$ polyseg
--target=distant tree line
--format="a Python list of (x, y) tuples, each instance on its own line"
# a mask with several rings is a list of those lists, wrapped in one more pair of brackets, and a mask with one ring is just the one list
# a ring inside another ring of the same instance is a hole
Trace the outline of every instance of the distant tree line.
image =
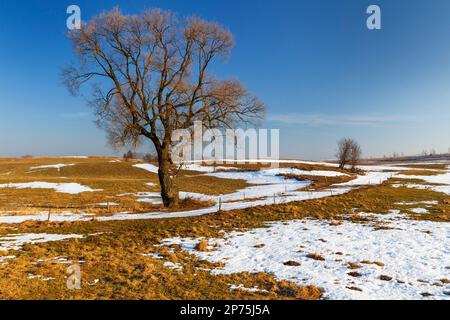
[(157, 155), (152, 153), (139, 153), (130, 150), (123, 154), (123, 158), (126, 162), (127, 161), (134, 159), (141, 159), (145, 161), (146, 162), (157, 162), (158, 160)]

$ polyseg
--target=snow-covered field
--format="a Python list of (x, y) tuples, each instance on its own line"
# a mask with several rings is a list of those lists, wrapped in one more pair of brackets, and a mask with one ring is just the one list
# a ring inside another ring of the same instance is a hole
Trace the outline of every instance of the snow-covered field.
[[(279, 168), (256, 171), (240, 171), (212, 172), (199, 165), (191, 165), (190, 170), (196, 170), (210, 176), (223, 179), (234, 179), (245, 180), (251, 186), (233, 193), (220, 196), (211, 196), (185, 192), (180, 194), (181, 198), (189, 197), (200, 200), (213, 201), (217, 204), (204, 209), (166, 213), (162, 212), (154, 212), (139, 214), (118, 213), (107, 217), (99, 217), (98, 220), (105, 221), (118, 220), (171, 218), (197, 216), (213, 213), (219, 210), (227, 211), (252, 207), (322, 198), (349, 192), (353, 188), (365, 185), (374, 185), (379, 184), (392, 177), (394, 173), (379, 172), (380, 170), (369, 172), (363, 176), (359, 176), (354, 180), (348, 183), (338, 184), (331, 188), (319, 191), (304, 191), (300, 190), (310, 185), (308, 181), (299, 181), (295, 179), (286, 179), (280, 174), (288, 174), (332, 177), (346, 175), (336, 171), (314, 171), (299, 170), (295, 168)], [(137, 193), (138, 200), (155, 204), (162, 203), (157, 192)], [(153, 173), (157, 173), (157, 167), (151, 164), (138, 164), (133, 166)]]
[[(204, 260), (223, 263), (224, 267), (211, 270), (212, 274), (229, 274), (241, 272), (265, 272), (273, 275), (279, 280), (287, 280), (302, 285), (313, 285), (323, 288), (325, 299), (449, 299), (450, 289), (450, 223), (413, 220), (393, 209), (390, 214), (358, 213), (368, 218), (368, 222), (353, 222), (345, 220), (339, 223), (309, 219), (274, 222), (263, 228), (224, 234), (224, 238), (208, 239), (211, 251), (202, 253), (194, 249), (201, 239), (181, 238), (166, 239), (162, 245), (179, 244), (190, 253)], [(61, 213), (52, 213), (50, 217), (51, 222), (99, 220), (105, 221), (153, 219), (200, 216), (218, 212), (321, 198), (340, 195), (365, 186), (381, 184), (390, 179), (403, 179), (392, 186), (432, 190), (450, 195), (450, 170), (420, 169), (433, 171), (434, 175), (408, 175), (403, 172), (412, 169), (396, 165), (361, 166), (366, 171), (345, 183), (337, 183), (319, 190), (307, 190), (311, 182), (288, 178), (282, 175), (330, 177), (350, 176), (337, 170), (335, 164), (304, 161), (285, 160), (290, 163), (326, 165), (331, 170), (302, 170), (292, 167), (263, 169), (259, 171), (240, 171), (234, 167), (213, 167), (192, 163), (182, 169), (199, 172), (197, 176), (203, 176), (247, 181), (248, 187), (218, 196), (185, 191), (180, 193), (180, 199), (190, 198), (211, 202), (211, 206), (196, 210), (172, 212), (162, 211), (139, 213), (118, 212), (103, 216), (66, 211)], [(87, 235), (27, 234), (0, 235), (0, 251), (20, 250), (24, 244), (83, 238)], [(77, 183), (28, 182), (0, 184), (0, 188), (16, 188), (52, 189), (56, 192), (71, 194), (100, 191)], [(141, 192), (117, 194), (117, 197), (134, 196), (136, 201), (160, 205), (162, 201), (156, 184), (143, 180)], [(439, 202), (429, 198), (429, 201), (405, 201), (395, 204), (406, 208), (402, 211), (427, 216)], [(8, 212), (0, 213), (0, 223), (18, 224), (28, 220), (45, 221), (49, 219), (48, 211), (30, 215), (16, 214)], [(120, 198), (108, 199), (91, 201), (98, 206), (116, 206), (122, 211)], [(61, 169), (72, 164), (30, 166), (31, 170)], [(132, 166), (156, 174), (159, 169), (154, 165), (140, 163)], [(182, 273), (185, 267), (180, 263), (162, 261), (166, 267)], [(241, 284), (231, 284), (230, 290), (245, 290)], [(0, 264), (5, 263), (8, 257), (0, 258)]]
[[(346, 193), (362, 186), (380, 184), (391, 178), (416, 179), (423, 179), (425, 184), (406, 184), (407, 187), (430, 189), (448, 194), (450, 190), (450, 172), (434, 176), (407, 176), (391, 170), (395, 169), (399, 171), (410, 170), (412, 169), (399, 166), (364, 166), (365, 175), (359, 175), (354, 179), (348, 182), (333, 185), (328, 188), (318, 191), (305, 191), (301, 190), (309, 185), (309, 181), (300, 181), (296, 179), (285, 179), (282, 175), (301, 175), (335, 177), (346, 174), (337, 171), (313, 170), (309, 171), (292, 168), (281, 168), (265, 169), (258, 171), (232, 171), (235, 169), (227, 167), (227, 171), (211, 172), (211, 167), (203, 166), (196, 164), (190, 164), (188, 170), (194, 170), (206, 175), (223, 179), (236, 179), (245, 180), (250, 186), (232, 193), (219, 196), (213, 196), (188, 192), (181, 192), (180, 197), (215, 202), (212, 206), (203, 209), (174, 212), (151, 212), (139, 214), (130, 214), (126, 212), (116, 213), (110, 216), (96, 217), (101, 221), (153, 219), (199, 216), (216, 212), (220, 210), (227, 211), (267, 205), (317, 199)], [(29, 183), (18, 183), (0, 184), (0, 188), (32, 188), (53, 189), (58, 192), (73, 194), (98, 191), (76, 183), (63, 183), (31, 182)], [(159, 193), (142, 191), (134, 194), (127, 193), (118, 196), (135, 195), (138, 202), (145, 202), (157, 205), (162, 203)], [(28, 220), (48, 220), (43, 215), (32, 217), (28, 216), (4, 215), (0, 217), (0, 222), (7, 223), (18, 223)], [(56, 221), (71, 221), (78, 220), (83, 221), (93, 219), (82, 214), (78, 215), (63, 215), (53, 214), (51, 220)], [(133, 166), (156, 174), (159, 170), (154, 164), (135, 164)], [(280, 160), (280, 163), (321, 164), (326, 164), (331, 167), (336, 167), (336, 164), (295, 160)], [(442, 185), (430, 185), (425, 183), (442, 183)], [(156, 186), (152, 183), (147, 184), (151, 187)], [(399, 187), (404, 185), (399, 184), (394, 186)]]
[[(225, 235), (223, 239), (209, 239), (211, 252), (200, 252), (193, 249), (200, 239), (165, 239), (164, 245), (179, 244), (191, 253), (204, 260), (223, 263), (225, 267), (212, 270), (213, 274), (228, 274), (242, 272), (264, 272), (275, 275), (278, 280), (288, 280), (301, 285), (315, 285), (324, 289), (324, 298), (329, 299), (421, 299), (425, 298), (440, 299), (450, 299), (450, 285), (440, 281), (450, 276), (450, 223), (409, 220), (395, 211), (388, 215), (367, 214), (376, 221), (365, 224), (345, 221), (341, 224), (335, 225), (329, 222), (309, 219), (272, 223), (269, 228), (261, 228), (244, 232), (233, 232)], [(375, 230), (374, 226), (381, 223), (389, 229)], [(308, 254), (316, 254), (324, 260), (311, 259)], [(297, 262), (295, 266), (285, 265), (289, 262)], [(349, 263), (354, 264), (355, 269), (349, 268)]]

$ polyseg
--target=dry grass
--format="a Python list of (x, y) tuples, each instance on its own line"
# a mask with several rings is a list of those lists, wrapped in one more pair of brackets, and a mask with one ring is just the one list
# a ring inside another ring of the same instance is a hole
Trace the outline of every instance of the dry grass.
[(325, 261), (325, 258), (321, 255), (317, 253), (309, 253), (311, 254), (307, 254), (306, 257), (317, 261)]
[(379, 279), (383, 281), (391, 281), (393, 278), (389, 276), (385, 275), (380, 275)]
[(309, 181), (312, 183), (306, 188), (301, 190), (308, 190), (315, 191), (327, 188), (335, 184), (344, 183), (352, 180), (356, 177), (354, 175), (329, 177), (323, 176), (298, 175), (289, 174), (281, 175), (288, 179), (296, 179), (300, 181)]
[(411, 164), (401, 165), (404, 167), (408, 167), (418, 169), (430, 169), (445, 170), (450, 164), (450, 163), (432, 163), (428, 164)]
[[(16, 227), (23, 233), (93, 234), (102, 233), (88, 238), (24, 246), (23, 250), (3, 254), (18, 256), (0, 267), (0, 298), (5, 299), (213, 299), (319, 299), (322, 295), (321, 289), (311, 286), (299, 286), (285, 281), (277, 282), (272, 275), (261, 273), (254, 274), (244, 273), (228, 275), (213, 275), (207, 270), (221, 266), (203, 261), (183, 251), (179, 246), (165, 247), (158, 246), (163, 239), (174, 237), (204, 238), (202, 248), (207, 248), (207, 238), (223, 237), (223, 231), (228, 232), (263, 227), (270, 221), (284, 221), (309, 217), (332, 220), (339, 224), (344, 218), (343, 213), (357, 217), (356, 212), (388, 213), (390, 209), (399, 209), (408, 214), (408, 206), (400, 206), (395, 203), (436, 200), (440, 203), (430, 208), (431, 213), (417, 218), (438, 221), (449, 221), (450, 215), (448, 196), (433, 191), (391, 187), (389, 183), (378, 186), (362, 188), (343, 195), (314, 200), (218, 213), (199, 217), (152, 220), (70, 222), (50, 223), (29, 221), (17, 226), (0, 225), (0, 234), (17, 233)], [(63, 256), (80, 264), (82, 275), (82, 289), (73, 291), (66, 288), (66, 265), (57, 262), (54, 258)], [(121, 178), (131, 181), (127, 188), (139, 191), (143, 183), (152, 181), (151, 173), (143, 177)], [(249, 288), (258, 287), (261, 291), (230, 290), (230, 284), (239, 285)], [(182, 271), (173, 270), (163, 265), (167, 261), (180, 264)], [(29, 279), (29, 275), (38, 275), (54, 279), (48, 281)], [(163, 259), (157, 259), (143, 254), (158, 253)], [(0, 160), (0, 173), (8, 166)], [(84, 175), (94, 183), (95, 179), (88, 177), (90, 169), (86, 169)], [(2, 189), (1, 195), (12, 191), (26, 191)], [(137, 179), (140, 186), (131, 184), (133, 179)], [(369, 263), (382, 264), (363, 260), (361, 264)], [(53, 192), (44, 192), (49, 198)], [(356, 218), (354, 223), (364, 223)], [(138, 175), (146, 174), (137, 169)], [(81, 197), (69, 201), (80, 201)], [(130, 162), (121, 165), (131, 166)], [(47, 159), (43, 164), (50, 164)]]
[(402, 171), (401, 174), (406, 175), (427, 176), (438, 175), (445, 173), (447, 171), (438, 171), (420, 170), (404, 170), (406, 171)]
[[(135, 194), (141, 192), (159, 192), (158, 179), (157, 175), (142, 169), (132, 167), (136, 162), (110, 162), (117, 159), (99, 158), (76, 159), (58, 158), (6, 159), (0, 159), (0, 184), (34, 182), (39, 181), (55, 183), (77, 183), (102, 191), (86, 192), (74, 195), (58, 193), (51, 189), (22, 189), (4, 188), (0, 189), (0, 211), (25, 213), (31, 214), (43, 211), (48, 211), (50, 207), (52, 212), (69, 211), (76, 213), (84, 212), (102, 215), (118, 212), (127, 212), (138, 213), (156, 211), (166, 211), (161, 206), (143, 202), (138, 202)], [(182, 173), (177, 177), (176, 182), (180, 190), (211, 195), (231, 193), (247, 187), (247, 183), (243, 180), (223, 179), (196, 174), (187, 176)], [(185, 201), (181, 203), (181, 209), (192, 210), (208, 206), (211, 204), (197, 201)], [(53, 168), (30, 170), (31, 167), (60, 164), (75, 164), (74, 166), (64, 167), (59, 170)], [(106, 207), (98, 203), (117, 203), (120, 205)], [(157, 185), (153, 187), (147, 186), (149, 182)]]
[(209, 245), (208, 240), (203, 238), (199, 241), (194, 249), (200, 252), (207, 252), (209, 251), (208, 248)]
[(363, 275), (358, 272), (354, 272), (356, 271), (347, 273), (349, 276), (354, 277), (360, 277)]

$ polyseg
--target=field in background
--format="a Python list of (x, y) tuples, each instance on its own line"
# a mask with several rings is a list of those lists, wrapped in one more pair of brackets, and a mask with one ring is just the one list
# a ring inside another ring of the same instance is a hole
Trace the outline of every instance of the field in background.
[[(139, 201), (136, 193), (159, 192), (158, 175), (133, 166), (143, 161), (137, 160), (127, 161), (115, 158), (91, 157), (89, 158), (42, 158), (20, 159), (0, 159), (0, 184), (38, 182), (61, 183), (77, 183), (98, 191), (73, 194), (54, 192), (47, 189), (26, 189), (3, 188), (0, 193), (0, 211), (24, 213), (32, 213), (50, 209), (54, 212), (69, 210), (73, 212), (84, 212), (105, 215), (112, 213), (125, 211), (137, 213), (151, 211), (163, 210), (162, 206)], [(199, 172), (181, 171), (177, 178), (177, 184), (180, 190), (211, 195), (216, 195), (233, 192), (246, 187), (245, 181), (220, 179), (201, 175)], [(187, 201), (181, 206), (188, 210), (206, 206), (209, 203)], [(62, 164), (68, 166), (59, 168), (31, 168)]]

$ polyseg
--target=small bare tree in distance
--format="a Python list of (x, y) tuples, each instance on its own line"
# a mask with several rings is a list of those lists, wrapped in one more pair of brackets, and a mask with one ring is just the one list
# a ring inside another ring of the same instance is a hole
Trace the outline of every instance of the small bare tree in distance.
[(345, 169), (345, 166), (349, 164), (352, 166), (352, 169), (355, 169), (357, 164), (360, 159), (362, 154), (362, 150), (359, 144), (354, 139), (348, 138), (344, 138), (338, 141), (338, 150), (336, 156), (338, 160), (340, 170), (341, 169)]
[(350, 154), (350, 164), (352, 168), (352, 170), (356, 170), (356, 167), (362, 155), (362, 150), (359, 144), (359, 143), (354, 140), (351, 141)]
[(351, 145), (351, 139), (347, 138), (344, 138), (338, 141), (338, 150), (336, 156), (338, 160), (340, 169), (344, 169), (348, 162), (349, 162)]
[(189, 129), (195, 121), (201, 121), (206, 128), (230, 127), (239, 122), (250, 122), (260, 120), (264, 114), (265, 106), (258, 98), (250, 94), (238, 80), (219, 80), (208, 72), (212, 63), (219, 57), (226, 58), (230, 55), (234, 42), (232, 34), (218, 24), (197, 18), (189, 18), (180, 22), (172, 12), (155, 9), (148, 10), (138, 15), (125, 15), (117, 7), (111, 11), (102, 13), (83, 25), (81, 29), (70, 31), (69, 36), (80, 61), (64, 69), (63, 74), (64, 82), (72, 93), (77, 93), (83, 84), (92, 83), (94, 95), (90, 102), (95, 107), (99, 125), (107, 130), (112, 146), (138, 145), (142, 139), (149, 139), (155, 147), (159, 168), (158, 172), (162, 199), (166, 208), (178, 205), (178, 191), (171, 174), (173, 167), (171, 163), (171, 135), (175, 129)]

